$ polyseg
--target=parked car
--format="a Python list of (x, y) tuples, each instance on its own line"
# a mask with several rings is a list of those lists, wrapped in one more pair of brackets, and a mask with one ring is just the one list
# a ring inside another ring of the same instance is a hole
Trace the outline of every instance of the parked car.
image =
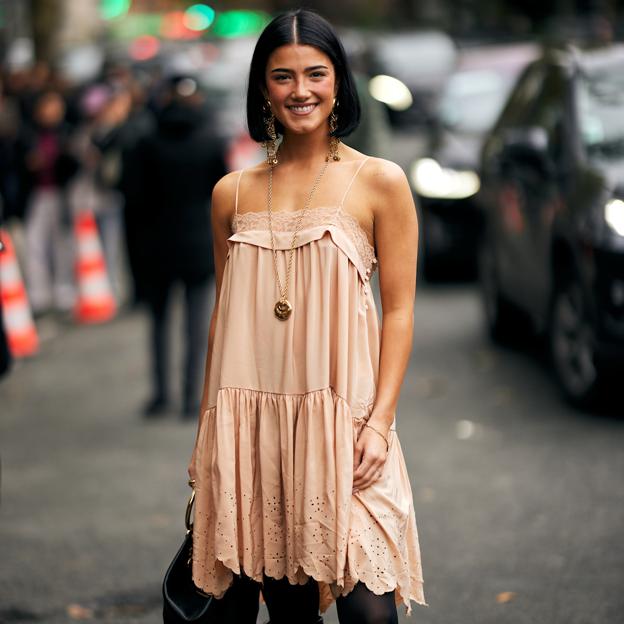
[(487, 133), (495, 123), (516, 80), (523, 69), (538, 56), (538, 47), (532, 43), (515, 45), (481, 46), (460, 51), (456, 68), (449, 78), (442, 92), (426, 143), (424, 155), (412, 164), (410, 172), (412, 187), (421, 210), (421, 222), (423, 230), (421, 257), (425, 277), (432, 279), (444, 275), (454, 277), (476, 275), (478, 243), (480, 230), (480, 213), (474, 200), (481, 184), (477, 172), (483, 142)]
[(528, 315), (536, 329), (547, 336), (556, 377), (568, 398), (578, 405), (589, 405), (611, 391), (615, 371), (622, 378), (624, 359), (624, 114), (624, 45), (585, 51), (574, 47), (548, 51), (525, 71), (510, 97), (502, 115), (485, 142), (482, 157), (480, 203), (484, 208), (485, 230), (481, 256), (481, 281), (487, 322), (493, 338), (506, 338), (517, 329), (517, 309)]

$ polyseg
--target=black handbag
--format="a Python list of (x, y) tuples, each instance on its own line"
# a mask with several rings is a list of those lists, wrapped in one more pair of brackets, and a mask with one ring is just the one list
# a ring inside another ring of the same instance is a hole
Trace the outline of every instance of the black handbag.
[[(195, 497), (194, 489), (187, 504), (185, 519), (186, 535), (182, 544), (168, 568), (164, 577), (162, 589), (163, 595), (163, 624), (172, 624), (197, 623), (202, 622), (202, 618), (206, 618), (213, 599), (211, 595), (201, 593), (192, 581), (192, 559), (193, 525), (191, 518)], [(207, 624), (208, 620), (203, 620), (203, 624)], [(191, 488), (194, 483), (190, 482)]]

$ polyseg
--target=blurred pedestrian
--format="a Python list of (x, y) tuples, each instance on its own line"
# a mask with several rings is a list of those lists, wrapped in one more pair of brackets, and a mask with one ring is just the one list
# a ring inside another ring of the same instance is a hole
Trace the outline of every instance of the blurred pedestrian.
[[(340, 624), (397, 623), (397, 604), (425, 603), (417, 531), (410, 485), (395, 425), (395, 411), (411, 348), (418, 230), (414, 201), (406, 177), (397, 164), (361, 153), (340, 142), (359, 124), (360, 108), (354, 81), (343, 48), (331, 26), (313, 11), (295, 10), (276, 17), (259, 36), (251, 62), (247, 96), (247, 116), (251, 137), (266, 144), (268, 161), (222, 178), (214, 189), (212, 204), (218, 301), (213, 313), (199, 426), (189, 471), (197, 493), (193, 537), (193, 580), (200, 589), (215, 596), (214, 622), (255, 623), (260, 585), (273, 624), (323, 622), (319, 616), (335, 599)], [(381, 330), (369, 281), (379, 256), (383, 322)], [(249, 585), (251, 578), (257, 589), (244, 600), (233, 599), (229, 588)]]
[(33, 312), (39, 315), (53, 306), (62, 311), (68, 311), (73, 305), (75, 296), (74, 279), (72, 222), (66, 192), (67, 185), (78, 169), (78, 163), (71, 151), (69, 129), (64, 122), (65, 112), (65, 103), (61, 94), (55, 91), (44, 91), (34, 101), (32, 123), (23, 128), (19, 139), (18, 154), (26, 196), (25, 225), (26, 265), (26, 281)]
[(123, 197), (123, 212), (124, 238), (131, 282), (130, 300), (132, 305), (139, 305), (146, 297), (142, 289), (145, 283), (144, 273), (149, 271), (149, 265), (142, 244), (142, 236), (143, 224), (141, 218), (141, 210), (143, 190), (136, 182), (138, 178), (136, 171), (141, 166), (137, 147), (141, 144), (142, 140), (154, 130), (154, 120), (152, 112), (146, 107), (146, 87), (137, 80), (128, 83), (132, 103), (128, 117), (119, 129), (115, 141), (121, 148), (121, 175), (119, 189)]
[(124, 143), (124, 128), (130, 113), (132, 103), (130, 93), (124, 89), (114, 90), (103, 82), (89, 86), (83, 95), (81, 102), (82, 119), (75, 134), (74, 143), (81, 156), (82, 171), (72, 185), (71, 194), (74, 211), (85, 209), (91, 210), (95, 216), (102, 242), (103, 250), (109, 278), (114, 292), (118, 299), (121, 295), (119, 282), (120, 262), (119, 256), (122, 238), (122, 215), (124, 200), (121, 189)]
[(30, 121), (36, 116), (35, 110), (41, 95), (46, 91), (55, 90), (52, 85), (52, 72), (49, 65), (46, 61), (40, 60), (25, 71), (23, 77), (23, 82), (20, 86), (19, 93), (19, 101), (24, 119)]
[(118, 299), (121, 296), (119, 278), (123, 223), (123, 196), (120, 189), (122, 176), (124, 143), (123, 138), (123, 130), (131, 111), (132, 101), (130, 93), (123, 89), (114, 92), (97, 118), (91, 139), (98, 153), (98, 161), (95, 172), (94, 183), (97, 196), (96, 217), (102, 240), (104, 254), (113, 290)]
[(0, 76), (0, 196), (3, 203), (3, 213), (6, 220), (19, 214), (19, 173), (17, 167), (16, 150), (21, 120), (18, 103), (15, 97), (6, 91), (4, 76)]
[(224, 147), (217, 138), (205, 108), (205, 100), (194, 77), (178, 76), (169, 80), (166, 104), (159, 114), (155, 130), (140, 143), (136, 157), (136, 182), (141, 190), (140, 205), (134, 205), (135, 216), (142, 224), (141, 233), (146, 269), (141, 277), (145, 282), (142, 286), (151, 320), (152, 395), (145, 409), (145, 416), (154, 416), (169, 410), (171, 400), (168, 335), (170, 303), (174, 286), (179, 283), (184, 287), (185, 315), (185, 350), (182, 385), (182, 415), (195, 418), (199, 410), (202, 369), (207, 341), (209, 317), (210, 286), (214, 271), (210, 217), (210, 198), (215, 182), (226, 173)]

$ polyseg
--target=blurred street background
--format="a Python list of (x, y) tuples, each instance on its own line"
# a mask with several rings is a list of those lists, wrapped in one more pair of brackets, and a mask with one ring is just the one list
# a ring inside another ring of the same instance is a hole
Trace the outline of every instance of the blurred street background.
[[(418, 209), (421, 233), (413, 351), (398, 410), (398, 429), (412, 484), (429, 608), (415, 605), (411, 620), (400, 611), (400, 622), (440, 624), (619, 624), (623, 618), (624, 406), (619, 393), (624, 366), (624, 5), (616, 0), (461, 0), (318, 1), (306, 3), (336, 24), (353, 64), (363, 107), (362, 127), (344, 141), (363, 152), (397, 161), (406, 171)], [(212, 185), (223, 173), (260, 162), (264, 151), (246, 135), (244, 95), (251, 53), (259, 32), (275, 13), (298, 5), (286, 1), (206, 2), (175, 0), (0, 0), (0, 599), (0, 623), (93, 621), (148, 624), (162, 621), (161, 580), (184, 535), (187, 468), (195, 433), (208, 322), (214, 301), (209, 202)], [(334, 607), (324, 623), (338, 624)], [(258, 623), (269, 620), (263, 606)]]

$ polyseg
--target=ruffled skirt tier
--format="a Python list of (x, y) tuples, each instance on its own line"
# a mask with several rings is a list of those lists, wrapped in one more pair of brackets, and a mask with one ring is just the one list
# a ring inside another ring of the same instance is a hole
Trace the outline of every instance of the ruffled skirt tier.
[(194, 531), (193, 579), (198, 587), (220, 599), (232, 582), (233, 574), (244, 573), (260, 583), (265, 575), (278, 579), (286, 576), (292, 584), (304, 584), (311, 576), (319, 582), (322, 612), (337, 596), (348, 594), (359, 580), (377, 595), (396, 589), (396, 602), (411, 611), (410, 600), (424, 605), (423, 584), (411, 488), (398, 436), (391, 430), (389, 453), (380, 479), (366, 489), (352, 494), (354, 445), (366, 418), (354, 417), (348, 403), (330, 388), (299, 394), (282, 394), (230, 387), (219, 389), (216, 404), (205, 412), (198, 434), (196, 457), (197, 491)]

